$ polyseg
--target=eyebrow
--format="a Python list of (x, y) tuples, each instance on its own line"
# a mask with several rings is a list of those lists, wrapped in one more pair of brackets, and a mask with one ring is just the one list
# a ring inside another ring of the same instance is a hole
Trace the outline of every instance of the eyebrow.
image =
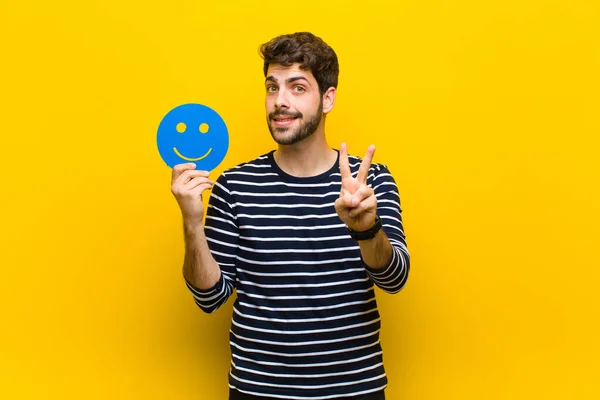
[[(303, 80), (307, 82), (310, 86), (312, 86), (309, 81), (305, 77), (301, 76), (295, 76), (288, 78), (286, 81), (288, 84), (299, 80)], [(275, 80), (275, 77), (271, 75), (272, 76), (268, 76), (265, 80), (265, 83), (269, 81), (275, 82), (276, 83), (278, 82), (276, 78)]]

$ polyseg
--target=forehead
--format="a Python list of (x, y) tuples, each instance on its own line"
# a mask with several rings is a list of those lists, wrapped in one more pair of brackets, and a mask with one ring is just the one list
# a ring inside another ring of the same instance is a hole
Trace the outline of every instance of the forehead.
[(301, 69), (299, 63), (296, 63), (290, 66), (283, 66), (279, 64), (270, 64), (267, 70), (267, 77), (271, 77), (271, 76), (277, 80), (284, 80), (290, 77), (302, 76), (311, 82), (317, 83), (313, 75), (310, 70), (305, 70)]

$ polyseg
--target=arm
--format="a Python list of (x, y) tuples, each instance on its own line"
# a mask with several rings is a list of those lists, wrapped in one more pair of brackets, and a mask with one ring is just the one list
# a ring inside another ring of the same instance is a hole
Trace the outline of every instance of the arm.
[(184, 219), (183, 224), (184, 234), (185, 252), (183, 268), (183, 273), (185, 280), (199, 291), (209, 289), (216, 285), (220, 279), (221, 274), (220, 269), (209, 249), (202, 222)]
[[(185, 248), (185, 253), (183, 267), (183, 275), (187, 286), (192, 294), (197, 305), (205, 312), (212, 313), (224, 303), (232, 293), (235, 286), (235, 265), (230, 261), (233, 256), (228, 252), (212, 251), (213, 246), (219, 250), (225, 245), (234, 253), (237, 246), (236, 225), (229, 220), (236, 219), (231, 211), (228, 192), (224, 185), (225, 179), (222, 175), (213, 188), (213, 181), (208, 179), (208, 173), (185, 168), (190, 164), (183, 164), (174, 168), (172, 190), (182, 210)], [(212, 187), (214, 192), (210, 199), (205, 224), (201, 223), (204, 213), (202, 201), (202, 191)]]
[[(394, 179), (387, 167), (382, 165), (371, 168), (373, 175), (372, 185), (377, 205), (377, 213), (382, 221), (382, 228), (373, 240), (372, 246), (376, 247), (376, 243), (379, 236), (383, 237), (389, 248), (389, 253), (384, 249), (379, 258), (380, 263), (373, 263), (372, 259), (367, 258), (369, 253), (363, 251), (363, 245), (361, 245), (361, 252), (366, 269), (373, 282), (381, 289), (388, 293), (396, 293), (403, 289), (407, 281), (410, 270), (410, 255), (407, 248), (403, 225), (400, 199), (398, 189)], [(364, 243), (365, 248), (370, 243)], [(387, 258), (384, 262), (384, 253)], [(374, 251), (379, 251), (375, 247)]]
[(370, 267), (374, 272), (381, 272), (384, 268), (388, 266), (392, 257), (392, 247), (384, 231), (380, 230), (373, 239), (358, 241), (361, 253), (361, 256), (365, 265)]
[[(375, 284), (388, 293), (396, 293), (404, 287), (408, 276), (410, 259), (406, 246), (401, 217), (400, 201), (397, 188), (393, 178), (385, 166), (379, 165), (371, 169), (371, 162), (375, 150), (374, 146), (370, 146), (355, 179), (352, 175), (349, 166), (346, 144), (342, 144), (340, 151), (340, 169), (342, 177), (342, 186), (340, 196), (335, 203), (336, 210), (341, 219), (350, 228), (356, 231), (364, 231), (372, 227), (377, 215), (381, 218), (383, 227), (373, 239), (358, 241), (363, 262), (367, 272)], [(373, 174), (372, 185), (367, 185), (369, 171)]]

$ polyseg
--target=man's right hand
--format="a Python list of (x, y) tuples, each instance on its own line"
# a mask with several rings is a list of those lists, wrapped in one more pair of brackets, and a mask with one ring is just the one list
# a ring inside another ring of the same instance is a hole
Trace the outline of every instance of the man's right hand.
[(204, 216), (204, 207), (202, 197), (202, 193), (208, 189), (212, 189), (214, 182), (209, 177), (209, 172), (195, 170), (195, 165), (192, 163), (179, 164), (174, 166), (172, 172), (171, 190), (177, 201), (181, 210), (184, 220), (194, 223), (201, 223)]

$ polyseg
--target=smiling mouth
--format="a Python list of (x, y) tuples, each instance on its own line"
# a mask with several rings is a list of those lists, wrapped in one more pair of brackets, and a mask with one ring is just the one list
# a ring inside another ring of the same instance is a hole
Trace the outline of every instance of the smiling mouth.
[(286, 127), (292, 125), (297, 118), (275, 118), (272, 120), (275, 126), (280, 127)]
[(206, 152), (203, 156), (196, 158), (191, 158), (183, 156), (176, 148), (175, 146), (173, 149), (176, 154), (181, 158), (187, 161), (197, 161), (201, 160), (205, 158), (211, 153), (212, 149), (212, 148), (209, 149), (207, 153)]

